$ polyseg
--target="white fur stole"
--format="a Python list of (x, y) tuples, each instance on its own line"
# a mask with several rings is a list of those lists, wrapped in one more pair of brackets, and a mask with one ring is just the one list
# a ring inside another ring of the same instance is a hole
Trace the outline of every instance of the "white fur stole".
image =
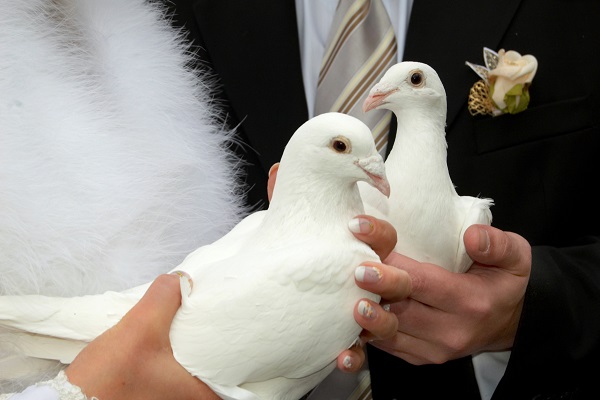
[[(247, 212), (242, 205), (242, 187), (238, 182), (239, 161), (229, 149), (234, 132), (226, 127), (218, 106), (210, 102), (214, 82), (190, 68), (194, 62), (180, 34), (171, 28), (161, 4), (140, 0), (0, 0), (0, 294), (37, 294), (69, 296), (124, 289), (153, 280), (159, 274), (171, 270), (196, 248), (214, 241), (230, 230)], [(0, 379), (23, 374), (29, 378), (13, 381), (0, 390), (18, 389), (32, 380), (52, 377), (60, 366), (24, 360), (11, 348), (2, 348), (2, 335), (8, 334), (0, 332)]]
[(0, 294), (34, 293), (67, 296), (122, 289), (146, 282), (176, 266), (189, 252), (222, 236), (244, 215), (237, 175), (239, 162), (228, 149), (233, 133), (224, 126), (218, 106), (210, 103), (213, 82), (189, 69), (192, 59), (180, 35), (170, 25), (160, 5), (142, 0), (0, 0)]

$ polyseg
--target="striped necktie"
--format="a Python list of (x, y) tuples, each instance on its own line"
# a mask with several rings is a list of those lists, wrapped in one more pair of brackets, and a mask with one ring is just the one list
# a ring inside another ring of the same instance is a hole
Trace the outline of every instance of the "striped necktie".
[(381, 0), (340, 0), (329, 35), (329, 44), (325, 51), (318, 82), (315, 109), (315, 115), (331, 111), (337, 111), (357, 117), (369, 126), (373, 133), (377, 148), (381, 154), (385, 154), (391, 114), (389, 110), (374, 110), (367, 113), (362, 112), (362, 105), (370, 89), (392, 65), (396, 63), (397, 53), (397, 46), (393, 29)]
[[(372, 110), (365, 114), (362, 110), (362, 106), (371, 88), (397, 60), (397, 45), (393, 29), (386, 11), (380, 0), (339, 0), (333, 23), (331, 27), (318, 81), (315, 109), (315, 115), (332, 111), (336, 111), (352, 115), (365, 123), (372, 130), (377, 148), (381, 155), (385, 155), (390, 122), (392, 113), (387, 110)], [(368, 400), (372, 399), (368, 369), (366, 365), (359, 374), (345, 374), (336, 369), (308, 396), (308, 400), (342, 399), (355, 400)]]

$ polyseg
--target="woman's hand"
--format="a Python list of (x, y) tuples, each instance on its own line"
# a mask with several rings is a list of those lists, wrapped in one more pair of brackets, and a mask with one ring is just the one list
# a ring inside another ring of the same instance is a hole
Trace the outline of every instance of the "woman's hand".
[(138, 304), (129, 311), (118, 324), (108, 330), (88, 345), (64, 371), (71, 383), (80, 387), (86, 396), (90, 398), (94, 396), (100, 399), (121, 400), (161, 400), (169, 398), (178, 399), (220, 399), (207, 386), (184, 369), (173, 356), (169, 336), (171, 323), (181, 303), (180, 279), (178, 275), (171, 274), (158, 276)]

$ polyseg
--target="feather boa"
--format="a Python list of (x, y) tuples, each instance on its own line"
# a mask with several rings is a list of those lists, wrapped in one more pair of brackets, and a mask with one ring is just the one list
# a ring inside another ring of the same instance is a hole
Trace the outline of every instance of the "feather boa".
[(231, 229), (247, 213), (242, 204), (242, 187), (238, 182), (239, 161), (228, 149), (234, 133), (226, 128), (218, 106), (210, 102), (214, 82), (190, 68), (194, 61), (179, 32), (172, 29), (164, 10), (158, 3), (140, 0), (0, 0), (0, 294), (39, 294), (69, 296), (119, 290), (147, 282), (178, 265), (191, 250), (213, 241)]

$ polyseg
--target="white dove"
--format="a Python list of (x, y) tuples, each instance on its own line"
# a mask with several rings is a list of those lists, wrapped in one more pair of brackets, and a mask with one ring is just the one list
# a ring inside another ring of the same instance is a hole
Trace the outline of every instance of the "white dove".
[(397, 231), (397, 242), (395, 251), (419, 261), (432, 263), (454, 272), (464, 272), (473, 264), (465, 249), (463, 239), (464, 232), (472, 224), (491, 224), (492, 216), (490, 209), (494, 202), (490, 199), (458, 195), (450, 177), (447, 164), (447, 147), (445, 128), (447, 107), (444, 87), (436, 71), (427, 64), (416, 62), (401, 62), (391, 67), (371, 90), (362, 108), (366, 112), (373, 109), (389, 109), (397, 116), (398, 124), (395, 142), (386, 161), (386, 171), (391, 187), (390, 198), (383, 197), (365, 185), (359, 184), (367, 213), (389, 221)]
[[(348, 222), (355, 216), (364, 212), (356, 181), (366, 181), (388, 196), (389, 192), (383, 159), (378, 155), (370, 130), (357, 119), (340, 113), (326, 113), (309, 120), (299, 128), (290, 140), (282, 156), (276, 184), (269, 209), (251, 214), (215, 243), (200, 248), (189, 255), (175, 270), (188, 272), (195, 285), (191, 292), (182, 284), (182, 305), (173, 322), (170, 336), (175, 357), (189, 372), (209, 385), (217, 394), (227, 399), (297, 399), (319, 383), (334, 367), (338, 354), (353, 344), (362, 329), (353, 319), (353, 308), (358, 299), (364, 297), (379, 301), (378, 296), (360, 289), (354, 284), (353, 271), (361, 262), (379, 259), (370, 247), (354, 237), (348, 229)], [(147, 288), (148, 284), (127, 291), (72, 298), (58, 298), (33, 295), (0, 297), (0, 325), (16, 329), (14, 340), (27, 355), (70, 362), (85, 345), (119, 320), (141, 297)]]

